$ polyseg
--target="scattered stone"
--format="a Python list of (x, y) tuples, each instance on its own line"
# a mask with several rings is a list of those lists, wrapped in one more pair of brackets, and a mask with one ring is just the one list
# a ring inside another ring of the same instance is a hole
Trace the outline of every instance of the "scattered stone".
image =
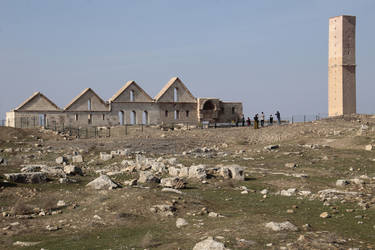
[(159, 178), (155, 177), (151, 171), (140, 171), (138, 181), (138, 183), (158, 183), (160, 182)]
[(204, 165), (197, 165), (195, 166), (191, 166), (189, 169), (189, 178), (196, 178), (202, 180), (203, 180), (207, 178), (206, 170), (206, 166)]
[(62, 228), (59, 228), (61, 227), (55, 226), (47, 225), (46, 228), (48, 231), (56, 231)]
[(176, 227), (179, 228), (183, 227), (184, 226), (188, 225), (188, 223), (185, 219), (181, 218), (178, 218), (176, 221)]
[(209, 212), (208, 215), (210, 217), (219, 217), (219, 214), (215, 212)]
[(273, 230), (274, 231), (298, 231), (298, 228), (294, 225), (288, 221), (283, 222), (279, 223), (275, 222), (270, 222), (265, 225), (265, 227)]
[(295, 163), (287, 163), (286, 162), (285, 167), (290, 168), (295, 168), (299, 166)]
[(64, 200), (59, 200), (57, 203), (57, 207), (59, 208), (67, 206), (66, 205), (66, 204)]
[(266, 195), (268, 194), (268, 190), (266, 189), (264, 189), (260, 191), (261, 194)]
[(63, 164), (68, 162), (67, 158), (63, 156), (59, 156), (61, 157), (56, 158), (56, 160), (55, 160), (57, 164)]
[(100, 159), (103, 161), (107, 161), (112, 159), (113, 155), (111, 154), (109, 154), (104, 152), (100, 152)]
[(83, 160), (83, 156), (81, 155), (76, 155), (72, 157), (72, 163), (81, 163), (85, 160)]
[(331, 217), (329, 213), (328, 212), (324, 212), (320, 214), (320, 217), (323, 218), (330, 218)]
[(224, 247), (226, 246), (222, 243), (214, 240), (213, 237), (208, 237), (208, 238), (198, 243), (194, 246), (193, 250), (230, 250)]
[(183, 179), (181, 179), (178, 177), (170, 177), (168, 178), (162, 178), (160, 182), (161, 186), (171, 188), (177, 189), (181, 189), (185, 188), (186, 183), (185, 183)]
[(137, 179), (130, 179), (132, 180), (128, 180), (124, 182), (124, 185), (131, 186), (136, 186), (137, 184)]
[(342, 187), (350, 184), (351, 183), (347, 180), (340, 179), (336, 181), (336, 186)]
[(232, 179), (242, 181), (245, 179), (244, 171), (243, 168), (238, 165), (229, 165), (227, 166), (222, 166), (219, 171), (220, 175), (226, 179)]
[(68, 175), (83, 175), (82, 170), (80, 167), (72, 165), (68, 165), (64, 167), (64, 172)]
[(46, 173), (40, 172), (33, 172), (31, 173), (16, 173), (4, 174), (5, 178), (10, 181), (18, 183), (38, 183), (47, 182), (47, 177)]
[(179, 194), (184, 194), (182, 192), (176, 189), (170, 188), (164, 188), (160, 191), (165, 192), (171, 192)]
[(107, 175), (101, 175), (101, 176), (90, 182), (85, 186), (87, 186), (93, 188), (97, 190), (102, 189), (108, 189), (110, 190), (118, 187), (118, 185), (111, 180)]
[(366, 151), (372, 151), (374, 148), (374, 146), (372, 145), (366, 145), (365, 148)]
[(150, 210), (151, 212), (165, 217), (172, 216), (174, 216), (174, 212), (176, 211), (175, 207), (170, 205), (155, 205), (150, 208)]
[(29, 247), (37, 245), (41, 243), (42, 242), (27, 242), (17, 241), (13, 243), (13, 246), (24, 247)]
[(265, 150), (270, 150), (268, 151), (273, 150), (280, 148), (279, 147), (279, 145), (269, 145), (264, 147)]
[(297, 190), (296, 188), (290, 188), (286, 190), (282, 190), (280, 193), (281, 196), (290, 196), (295, 195), (295, 194)]

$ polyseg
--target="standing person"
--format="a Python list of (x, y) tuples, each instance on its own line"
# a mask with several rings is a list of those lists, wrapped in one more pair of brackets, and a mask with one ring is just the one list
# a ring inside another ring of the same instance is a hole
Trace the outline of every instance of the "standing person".
[(276, 115), (278, 122), (278, 124), (281, 124), (281, 116), (279, 111), (277, 111), (275, 115)]
[(246, 121), (247, 122), (247, 126), (251, 126), (251, 121), (249, 117), (248, 117)]
[(254, 129), (258, 129), (259, 127), (259, 123), (258, 125), (259, 119), (258, 118), (258, 114), (256, 114), (253, 119), (254, 119)]
[(261, 112), (261, 117), (260, 121), (261, 123), (261, 127), (264, 127), (265, 116), (263, 112)]
[(273, 118), (272, 113), (269, 118), (269, 123), (272, 127), (273, 123)]
[(242, 115), (242, 119), (241, 120), (243, 128), (245, 125), (245, 120), (244, 115)]

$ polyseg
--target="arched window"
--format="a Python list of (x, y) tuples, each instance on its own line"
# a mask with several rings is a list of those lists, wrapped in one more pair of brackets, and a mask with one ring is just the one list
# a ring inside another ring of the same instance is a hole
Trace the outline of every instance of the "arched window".
[(136, 123), (136, 112), (134, 111), (131, 112), (130, 123), (133, 125), (137, 124)]
[(130, 90), (130, 101), (133, 102), (134, 102), (134, 90)]
[(88, 99), (88, 110), (90, 111), (92, 107), (91, 104), (91, 99)]
[(174, 102), (178, 102), (179, 101), (178, 98), (178, 89), (176, 86), (174, 89)]
[(148, 112), (146, 111), (144, 111), (142, 115), (142, 124), (143, 124), (147, 125), (148, 123)]
[(124, 125), (124, 112), (123, 111), (119, 111), (118, 113), (119, 123), (120, 125)]

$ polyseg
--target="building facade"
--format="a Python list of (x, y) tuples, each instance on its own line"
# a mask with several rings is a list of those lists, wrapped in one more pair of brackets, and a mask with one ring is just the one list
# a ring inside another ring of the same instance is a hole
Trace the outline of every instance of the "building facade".
[(337, 116), (356, 113), (356, 75), (355, 50), (356, 17), (344, 15), (330, 18), (329, 21), (329, 50), (328, 73), (328, 112), (329, 116)]
[(226, 123), (239, 120), (243, 117), (242, 103), (238, 102), (223, 102), (216, 98), (196, 98), (192, 94), (178, 77), (173, 77), (154, 98), (150, 97), (135, 81), (129, 81), (116, 93), (106, 102), (96, 94), (91, 88), (87, 88), (63, 108), (60, 108), (44, 95), (39, 92), (35, 93), (19, 106), (6, 114), (6, 125), (12, 127), (19, 127), (26, 128), (30, 127), (47, 126), (85, 127), (96, 126), (114, 126), (130, 124), (150, 124), (197, 123), (205, 121), (213, 123)]

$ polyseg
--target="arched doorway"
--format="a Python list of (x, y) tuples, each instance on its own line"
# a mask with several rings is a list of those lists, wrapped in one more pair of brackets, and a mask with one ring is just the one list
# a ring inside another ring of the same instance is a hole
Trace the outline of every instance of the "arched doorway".
[(203, 108), (203, 110), (214, 110), (215, 108), (214, 103), (213, 105), (212, 101), (208, 100), (204, 103)]

